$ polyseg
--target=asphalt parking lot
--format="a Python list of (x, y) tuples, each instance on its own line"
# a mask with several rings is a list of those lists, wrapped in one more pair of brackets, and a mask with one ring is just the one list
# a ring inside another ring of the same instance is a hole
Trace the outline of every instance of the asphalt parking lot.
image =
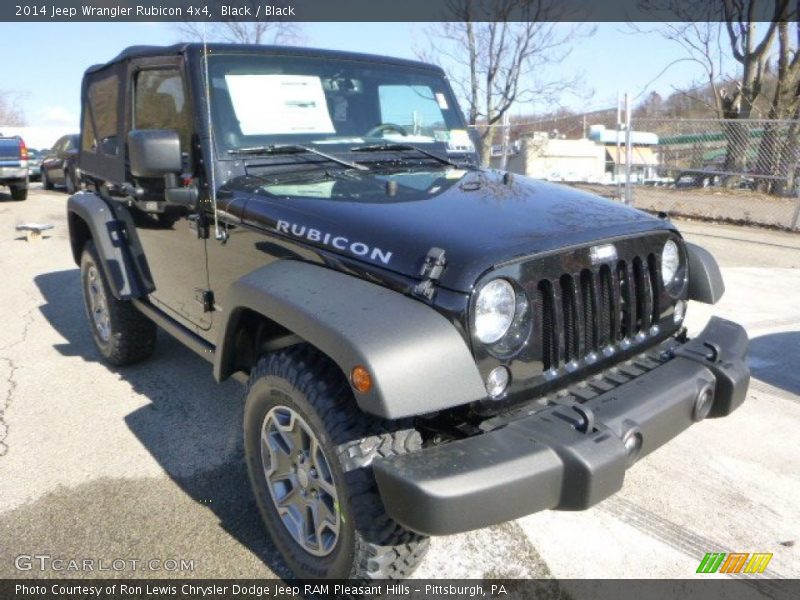
[[(215, 384), (208, 364), (161, 332), (156, 355), (148, 362), (119, 370), (100, 363), (84, 317), (77, 269), (69, 253), (64, 192), (44, 192), (34, 183), (28, 201), (14, 203), (4, 189), (0, 194), (0, 271), (3, 275), (0, 326), (0, 577), (79, 575), (49, 570), (17, 570), (18, 555), (47, 555), (64, 559), (193, 560), (193, 570), (94, 572), (102, 576), (274, 577), (287, 575), (260, 524), (241, 460), (239, 383)], [(418, 577), (486, 578), (490, 577), (601, 578), (691, 578), (706, 552), (773, 552), (766, 576), (800, 578), (800, 315), (800, 234), (689, 222), (679, 224), (688, 239), (705, 245), (721, 261), (728, 291), (717, 307), (689, 306), (689, 329), (697, 331), (712, 312), (743, 323), (752, 337), (750, 362), (754, 380), (746, 403), (729, 418), (703, 422), (639, 463), (629, 472), (623, 492), (590, 510), (577, 513), (545, 512), (484, 530), (434, 540)], [(14, 226), (31, 220), (55, 225), (40, 242), (27, 242)]]

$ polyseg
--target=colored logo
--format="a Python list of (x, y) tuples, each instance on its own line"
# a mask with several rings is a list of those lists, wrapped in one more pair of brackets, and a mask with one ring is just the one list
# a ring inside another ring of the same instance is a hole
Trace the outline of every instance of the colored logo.
[(773, 557), (773, 553), (707, 553), (701, 561), (696, 572), (705, 574), (712, 573), (725, 573), (729, 574), (738, 573), (759, 574), (764, 573), (767, 566)]

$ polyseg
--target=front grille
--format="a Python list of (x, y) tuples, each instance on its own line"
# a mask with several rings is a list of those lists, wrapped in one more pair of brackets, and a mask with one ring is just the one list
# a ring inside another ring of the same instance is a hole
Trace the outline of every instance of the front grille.
[[(484, 378), (500, 364), (509, 369), (511, 382), (503, 402), (506, 407), (555, 392), (654, 347), (676, 333), (682, 324), (674, 319), (675, 303), (686, 296), (685, 268), (681, 273), (682, 285), (672, 284), (668, 291), (661, 282), (660, 258), (665, 242), (670, 238), (681, 244), (678, 236), (671, 231), (659, 230), (624, 237), (600, 239), (592, 242), (514, 260), (497, 266), (476, 283), (476, 289), (491, 279), (504, 278), (515, 283), (519, 295), (524, 294), (526, 314), (530, 315), (530, 327), (519, 332), (516, 344), (488, 346), (475, 339), (472, 350)], [(614, 244), (616, 258), (597, 263), (591, 248), (599, 244)], [(493, 401), (483, 408), (488, 412), (498, 411), (498, 401)]]
[(537, 298), (535, 303), (541, 338), (543, 370), (557, 369), (596, 353), (600, 354), (606, 347), (649, 334), (651, 329), (659, 320), (661, 313), (660, 301), (661, 287), (656, 255), (651, 253), (614, 263), (585, 268), (576, 273), (564, 273), (559, 276), (540, 280), (536, 286)]

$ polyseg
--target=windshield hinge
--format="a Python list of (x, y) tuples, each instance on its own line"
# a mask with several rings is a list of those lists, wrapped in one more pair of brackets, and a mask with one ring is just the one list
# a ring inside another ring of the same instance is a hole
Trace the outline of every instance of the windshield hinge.
[(420, 276), (425, 279), (415, 286), (413, 291), (417, 295), (432, 301), (435, 292), (435, 282), (438, 281), (446, 265), (445, 251), (437, 247), (433, 247), (428, 251), (420, 272)]

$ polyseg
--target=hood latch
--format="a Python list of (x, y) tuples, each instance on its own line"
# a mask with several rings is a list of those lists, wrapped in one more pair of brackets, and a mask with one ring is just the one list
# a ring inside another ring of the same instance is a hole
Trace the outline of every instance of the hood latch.
[(432, 247), (428, 252), (420, 271), (420, 276), (425, 279), (415, 286), (413, 290), (414, 294), (425, 298), (430, 301), (432, 300), (435, 293), (435, 283), (440, 277), (447, 264), (444, 250), (437, 247)]

